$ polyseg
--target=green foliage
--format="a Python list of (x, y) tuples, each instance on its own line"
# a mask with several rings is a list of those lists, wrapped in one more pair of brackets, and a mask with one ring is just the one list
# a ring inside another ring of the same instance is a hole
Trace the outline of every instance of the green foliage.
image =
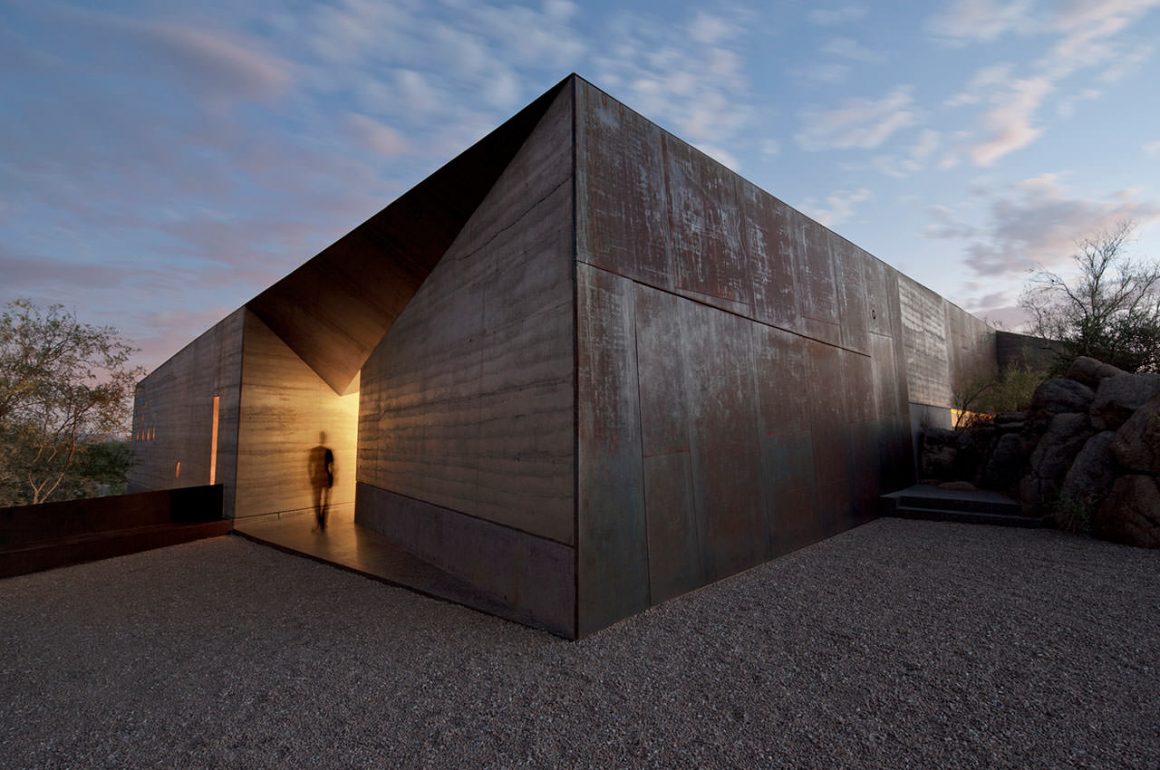
[(1085, 501), (1069, 497), (1062, 497), (1051, 504), (1051, 510), (1058, 528), (1073, 534), (1089, 536), (1092, 534), (1092, 518), (1089, 506)]
[(112, 327), (97, 327), (82, 323), (58, 304), (42, 310), (27, 300), (15, 300), (0, 313), (0, 505), (32, 504), (96, 493), (117, 485), (126, 468), (125, 447), (108, 446), (110, 437), (124, 435), (135, 381), (143, 374), (139, 368), (127, 368), (132, 349)]
[(1047, 373), (1020, 367), (1012, 367), (999, 376), (981, 375), (970, 380), (953, 394), (954, 408), (959, 412), (955, 428), (965, 428), (979, 419), (986, 419), (989, 415), (1027, 410), (1037, 387), (1048, 377)]
[(79, 447), (73, 476), (75, 480), (74, 491), (67, 496), (74, 497), (85, 497), (124, 494), (127, 487), (126, 479), (133, 460), (133, 449), (131, 441), (122, 439), (109, 440), (87, 443)]
[(1019, 305), (1032, 316), (1032, 334), (1061, 342), (1063, 349), (1060, 365), (1063, 369), (1078, 356), (1089, 356), (1131, 372), (1160, 370), (1160, 262), (1136, 262), (1127, 256), (1126, 249), (1133, 227), (1132, 223), (1122, 223), (1113, 230), (1079, 242), (1077, 251), (1072, 257), (1078, 269), (1077, 277), (1068, 280), (1053, 272), (1042, 271), (1031, 278), (1022, 295)]

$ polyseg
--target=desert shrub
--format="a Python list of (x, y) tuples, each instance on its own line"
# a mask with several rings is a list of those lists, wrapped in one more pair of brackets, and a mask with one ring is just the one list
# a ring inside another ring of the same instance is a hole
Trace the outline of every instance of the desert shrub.
[(1088, 502), (1071, 497), (1064, 496), (1051, 503), (1050, 509), (1058, 528), (1073, 534), (1090, 536), (1092, 532), (1092, 518)]
[(988, 421), (996, 414), (1026, 410), (1030, 404), (1035, 390), (1048, 377), (1047, 373), (1022, 367), (1012, 367), (998, 376), (986, 375), (975, 378), (956, 390), (953, 395), (955, 420), (955, 428), (960, 429)]

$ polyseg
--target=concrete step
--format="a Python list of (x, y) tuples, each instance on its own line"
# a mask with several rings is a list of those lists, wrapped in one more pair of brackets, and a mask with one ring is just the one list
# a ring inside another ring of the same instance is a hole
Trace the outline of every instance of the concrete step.
[(881, 496), (884, 515), (912, 519), (1033, 528), (1052, 526), (1053, 522), (1050, 516), (1032, 517), (1024, 515), (1019, 503), (999, 493), (986, 490), (948, 490), (928, 485), (916, 485), (909, 488)]
[(1000, 514), (971, 511), (908, 507), (896, 507), (888, 515), (899, 518), (1003, 526), (1026, 528), (1039, 528), (1053, 526), (1051, 517), (1031, 517), (1020, 514)]

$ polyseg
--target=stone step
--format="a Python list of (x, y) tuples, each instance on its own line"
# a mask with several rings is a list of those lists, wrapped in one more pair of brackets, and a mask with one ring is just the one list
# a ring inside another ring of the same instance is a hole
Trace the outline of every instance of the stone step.
[(1031, 517), (1025, 516), (1019, 503), (1002, 494), (986, 490), (950, 490), (929, 485), (914, 486), (881, 496), (883, 515), (914, 519), (1035, 528), (1052, 525), (1051, 517)]
[(1001, 513), (993, 513), (922, 507), (896, 506), (887, 515), (900, 518), (935, 521), (1029, 528), (1039, 528), (1052, 526), (1053, 522), (1049, 516), (1032, 517), (1021, 514)]

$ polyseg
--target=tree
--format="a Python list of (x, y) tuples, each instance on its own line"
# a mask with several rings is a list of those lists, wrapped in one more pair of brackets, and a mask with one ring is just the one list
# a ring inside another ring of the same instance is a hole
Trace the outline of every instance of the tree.
[(8, 303), (0, 317), (0, 505), (44, 503), (54, 498), (95, 493), (117, 473), (109, 464), (120, 462), (127, 471), (126, 452), (105, 447), (111, 436), (124, 436), (134, 384), (144, 370), (127, 366), (134, 349), (111, 327), (98, 327), (82, 323), (58, 304), (42, 310), (24, 298)]
[(1078, 268), (1078, 277), (1069, 282), (1055, 272), (1043, 271), (1035, 274), (1024, 289), (1019, 305), (1031, 315), (1031, 333), (1062, 342), (1068, 362), (1081, 355), (1092, 357), (1130, 372), (1160, 369), (1160, 263), (1134, 261), (1125, 253), (1133, 227), (1132, 222), (1122, 222), (1113, 229), (1078, 242), (1077, 251), (1072, 257)]

